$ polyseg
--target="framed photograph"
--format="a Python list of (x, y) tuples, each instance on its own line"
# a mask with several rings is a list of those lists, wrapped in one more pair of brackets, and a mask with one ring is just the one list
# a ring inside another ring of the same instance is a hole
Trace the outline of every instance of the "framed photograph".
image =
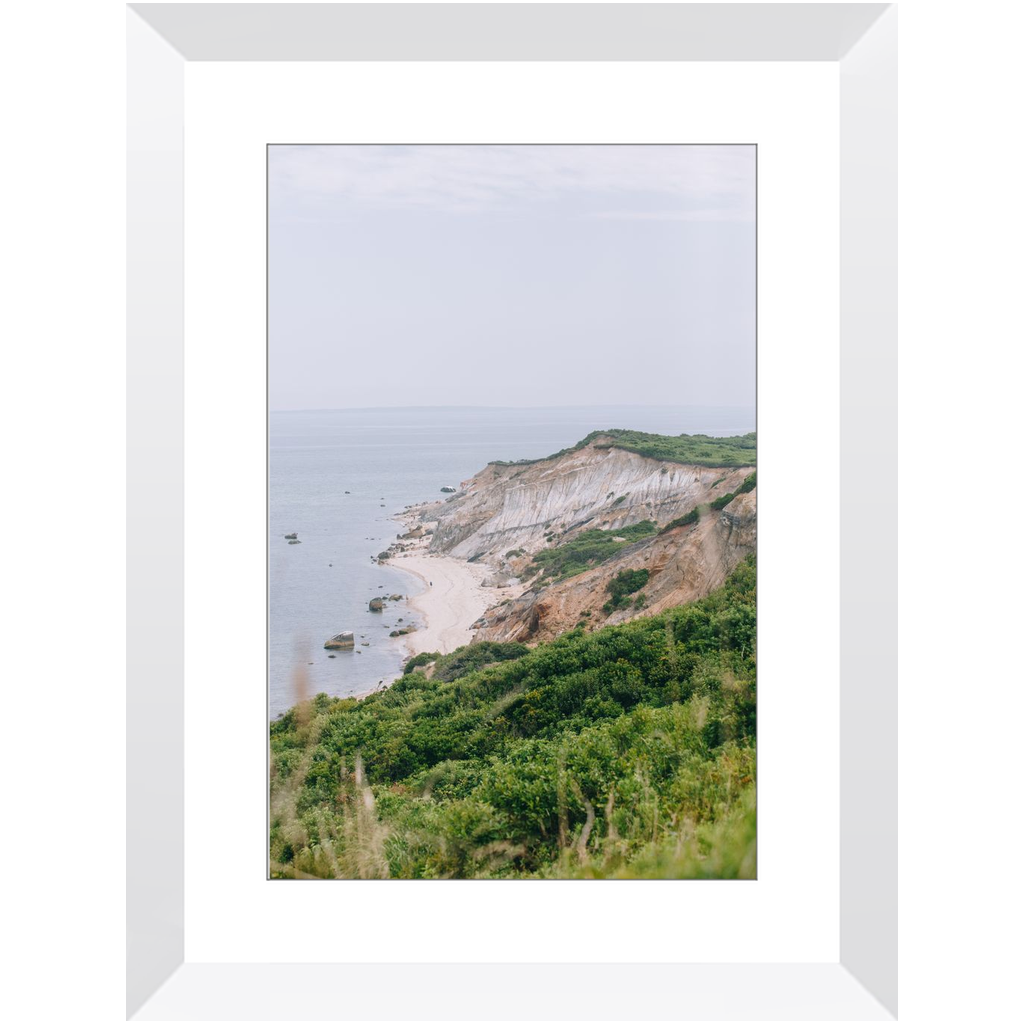
[(274, 879), (756, 879), (756, 147), (752, 145), (269, 145), (268, 150), (268, 560), (269, 878)]
[[(130, 515), (128, 1014), (143, 1019), (485, 1018), (886, 1019), (895, 1015), (895, 528), (866, 505), (881, 472), (895, 474), (895, 9), (887, 5), (138, 5), (128, 8)], [(142, 651), (154, 628), (184, 637), (155, 670)], [(398, 964), (411, 983), (387, 982)]]

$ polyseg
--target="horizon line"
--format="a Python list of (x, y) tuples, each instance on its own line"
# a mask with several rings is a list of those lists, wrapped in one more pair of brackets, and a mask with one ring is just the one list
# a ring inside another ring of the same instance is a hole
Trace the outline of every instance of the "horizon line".
[(756, 413), (756, 406), (740, 405), (708, 405), (682, 404), (678, 405), (643, 403), (609, 404), (596, 403), (575, 405), (383, 405), (303, 408), (267, 408), (267, 413), (344, 412), (350, 411), (425, 410), (488, 410), (493, 411), (595, 409), (655, 409), (734, 410)]

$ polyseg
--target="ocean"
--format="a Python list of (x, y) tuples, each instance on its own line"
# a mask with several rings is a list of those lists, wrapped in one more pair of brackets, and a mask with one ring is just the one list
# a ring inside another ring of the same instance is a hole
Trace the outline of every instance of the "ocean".
[[(401, 641), (388, 637), (399, 616), (414, 621), (403, 601), (378, 614), (368, 612), (368, 600), (383, 593), (417, 594), (423, 587), (412, 575), (370, 560), (393, 540), (401, 527), (391, 518), (409, 505), (442, 497), (441, 486), (457, 486), (491, 461), (543, 457), (570, 446), (594, 429), (623, 428), (668, 434), (697, 433), (726, 436), (755, 430), (754, 410), (617, 406), (531, 409), (487, 408), (389, 408), (269, 413), (268, 550), (268, 713), (274, 719), (294, 704), (297, 693), (343, 696), (364, 692), (400, 674), (404, 653)], [(356, 651), (327, 652), (323, 641), (344, 629), (356, 633)], [(289, 544), (284, 535), (296, 532), (301, 543)]]

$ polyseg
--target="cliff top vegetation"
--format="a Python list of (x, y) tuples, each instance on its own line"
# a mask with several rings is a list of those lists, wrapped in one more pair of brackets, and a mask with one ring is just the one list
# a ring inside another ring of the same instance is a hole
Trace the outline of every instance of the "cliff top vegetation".
[(489, 464), (499, 466), (526, 465), (555, 459), (593, 444), (595, 448), (620, 448), (648, 458), (689, 465), (713, 467), (756, 466), (756, 432), (726, 438), (700, 434), (662, 435), (622, 429), (594, 430), (576, 444), (544, 458), (511, 462), (496, 460)]

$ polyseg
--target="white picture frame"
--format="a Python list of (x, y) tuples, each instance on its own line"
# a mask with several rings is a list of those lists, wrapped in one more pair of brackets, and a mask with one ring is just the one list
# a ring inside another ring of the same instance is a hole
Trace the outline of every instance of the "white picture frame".
[[(890, 4), (485, 4), (433, 5), (138, 4), (128, 6), (128, 377), (129, 385), (128, 856), (128, 1015), (138, 1019), (338, 1019), (509, 1019), (892, 1019), (896, 1008), (896, 527), (866, 502), (896, 473), (896, 9)], [(183, 654), (172, 646), (158, 665), (145, 656), (148, 635), (181, 633), (183, 624), (183, 314), (182, 179), (183, 71), (186, 61), (345, 61), (430, 60), (835, 61), (841, 75), (841, 651), (840, 960), (834, 964), (404, 964), (402, 985), (393, 983), (394, 965), (185, 963), (184, 840)]]

